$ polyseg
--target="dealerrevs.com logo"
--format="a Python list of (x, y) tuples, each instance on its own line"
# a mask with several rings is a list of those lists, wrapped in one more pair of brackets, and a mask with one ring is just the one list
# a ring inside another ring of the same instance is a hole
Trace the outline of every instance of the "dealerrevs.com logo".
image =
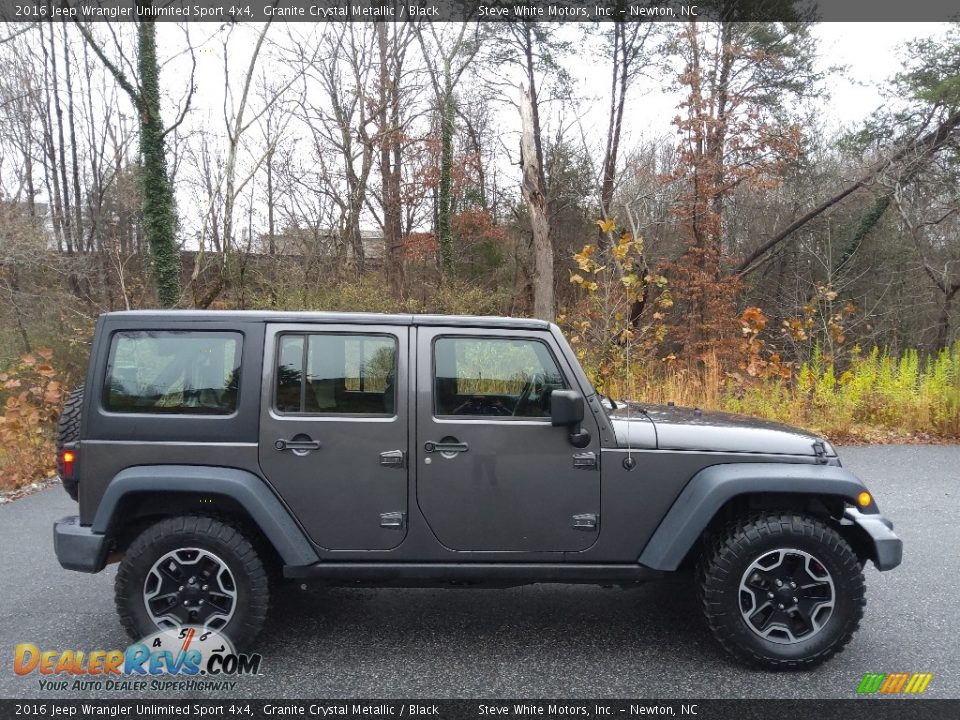
[(924, 693), (933, 676), (931, 673), (910, 673), (903, 672), (899, 673), (866, 673), (855, 691), (859, 694), (911, 695)]
[(124, 650), (70, 650), (40, 649), (35, 643), (21, 643), (16, 646), (14, 656), (14, 672), (19, 676), (39, 675), (38, 682), (40, 691), (84, 690), (89, 691), (156, 691), (233, 690), (237, 683), (234, 677), (259, 674), (262, 658), (261, 654), (238, 654), (224, 635), (208, 628), (186, 626), (155, 633), (131, 645)]

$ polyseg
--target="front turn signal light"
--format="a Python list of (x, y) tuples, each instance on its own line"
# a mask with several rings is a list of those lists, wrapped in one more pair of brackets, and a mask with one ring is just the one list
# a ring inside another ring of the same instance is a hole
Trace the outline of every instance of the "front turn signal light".
[(872, 502), (872, 498), (869, 492), (864, 491), (860, 493), (857, 497), (857, 502), (859, 506), (865, 508), (869, 506)]

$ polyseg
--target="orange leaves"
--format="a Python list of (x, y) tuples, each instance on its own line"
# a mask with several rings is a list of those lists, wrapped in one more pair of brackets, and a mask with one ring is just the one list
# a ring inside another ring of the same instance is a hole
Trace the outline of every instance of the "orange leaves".
[(458, 237), (472, 241), (484, 241), (505, 242), (507, 238), (507, 232), (496, 220), (492, 213), (486, 209), (473, 209), (454, 214), (451, 218), (451, 225), (453, 233)]
[(0, 418), (0, 486), (15, 488), (50, 475), (54, 471), (55, 455), (53, 444), (53, 428), (66, 396), (62, 383), (54, 379), (57, 373), (52, 365), (53, 353), (45, 348), (21, 358), (19, 362), (0, 375), (2, 407)]
[[(742, 353), (739, 366), (750, 378), (781, 378), (788, 379), (793, 375), (789, 364), (783, 362), (779, 353), (772, 350), (760, 336), (762, 332), (768, 326), (768, 319), (759, 307), (749, 307), (741, 315), (739, 319), (743, 340), (741, 349)], [(733, 379), (742, 381), (743, 377), (733, 374)]]
[(839, 293), (830, 286), (819, 284), (810, 300), (802, 306), (800, 315), (786, 318), (782, 323), (783, 332), (795, 342), (802, 343), (813, 340), (824, 345), (829, 353), (830, 347), (843, 345), (847, 340), (846, 329), (857, 309), (853, 303), (848, 301), (838, 308), (836, 307)]
[(741, 315), (740, 320), (744, 334), (756, 335), (766, 327), (767, 323), (767, 319), (762, 310), (758, 307), (749, 307)]
[(802, 318), (792, 317), (784, 320), (783, 323), (784, 332), (788, 333), (795, 341), (802, 342), (808, 340), (808, 330), (814, 326), (814, 321), (810, 318)]
[(403, 252), (404, 259), (408, 260), (421, 261), (436, 255), (439, 247), (436, 237), (433, 233), (425, 232), (411, 232), (407, 237), (404, 243)]

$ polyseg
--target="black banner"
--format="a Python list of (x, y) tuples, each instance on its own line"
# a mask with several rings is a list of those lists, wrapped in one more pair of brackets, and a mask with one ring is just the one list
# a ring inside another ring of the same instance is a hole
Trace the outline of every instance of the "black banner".
[(264, 718), (402, 718), (487, 719), (491, 718), (561, 720), (572, 718), (646, 718), (679, 717), (700, 720), (744, 720), (778, 718), (785, 720), (822, 720), (826, 718), (889, 720), (908, 718), (912, 720), (955, 719), (960, 716), (960, 700), (888, 699), (812, 700), (500, 700), (383, 700), (361, 699), (287, 700), (220, 699), (214, 700), (0, 700), (0, 718), (73, 718), (79, 720), (98, 718), (246, 718), (257, 720)]
[(64, 20), (91, 22), (121, 22), (147, 18), (159, 21), (223, 22), (234, 21), (334, 22), (367, 21), (478, 21), (598, 22), (705, 21), (722, 19), (736, 21), (944, 21), (960, 18), (960, 4), (955, 0), (912, 0), (908, 3), (896, 0), (415, 0), (5, 0), (0, 0), (0, 21)]

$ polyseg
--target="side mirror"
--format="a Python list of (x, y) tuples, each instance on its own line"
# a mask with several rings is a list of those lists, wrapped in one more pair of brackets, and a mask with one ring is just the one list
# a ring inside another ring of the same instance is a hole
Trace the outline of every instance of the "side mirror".
[(550, 395), (552, 425), (558, 427), (578, 426), (584, 418), (584, 401), (582, 395), (573, 390), (562, 390), (556, 389)]
[(589, 432), (581, 428), (581, 423), (584, 417), (584, 399), (578, 392), (571, 390), (554, 390), (550, 396), (552, 425), (570, 428), (569, 441), (576, 448), (586, 448), (592, 440)]

